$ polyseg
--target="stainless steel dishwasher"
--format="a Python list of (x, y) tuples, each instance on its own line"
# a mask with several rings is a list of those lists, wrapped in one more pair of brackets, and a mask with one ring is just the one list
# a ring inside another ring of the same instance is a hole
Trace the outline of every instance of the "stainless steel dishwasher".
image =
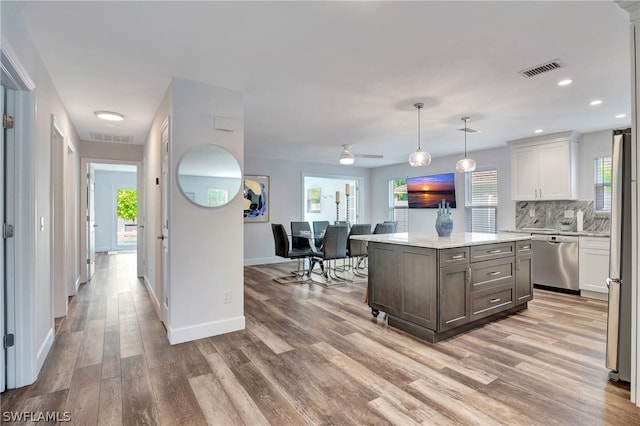
[(578, 279), (579, 271), (579, 266), (578, 237), (556, 235), (538, 234), (532, 234), (532, 240), (534, 256), (533, 261), (533, 271), (532, 275), (533, 283), (540, 286), (551, 287), (574, 293), (579, 293), (579, 283)]

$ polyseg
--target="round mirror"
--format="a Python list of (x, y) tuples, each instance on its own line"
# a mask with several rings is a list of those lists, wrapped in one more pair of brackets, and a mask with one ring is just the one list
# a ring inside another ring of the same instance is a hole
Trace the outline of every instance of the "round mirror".
[(182, 158), (178, 166), (178, 184), (185, 197), (197, 205), (207, 207), (217, 207), (225, 205), (232, 200), (241, 188), (242, 174), (239, 164), (233, 155), (223, 148), (215, 145), (202, 145), (189, 149)]

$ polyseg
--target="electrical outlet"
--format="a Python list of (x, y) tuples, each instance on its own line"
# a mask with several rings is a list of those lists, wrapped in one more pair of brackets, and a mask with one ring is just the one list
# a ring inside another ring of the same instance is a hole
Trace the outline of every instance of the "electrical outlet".
[(529, 212), (529, 217), (535, 218), (534, 217), (536, 216), (535, 211), (535, 209), (530, 209)]
[(231, 291), (225, 291), (223, 294), (223, 303), (227, 304), (231, 302), (232, 295)]
[(574, 218), (575, 214), (575, 211), (573, 210), (565, 210), (564, 213), (564, 218), (569, 218), (567, 219)]

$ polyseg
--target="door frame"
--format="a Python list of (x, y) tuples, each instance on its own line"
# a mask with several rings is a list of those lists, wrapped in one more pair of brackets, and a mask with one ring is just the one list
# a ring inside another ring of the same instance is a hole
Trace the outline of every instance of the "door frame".
[(7, 373), (6, 380), (7, 388), (16, 388), (31, 384), (36, 378), (53, 342), (53, 333), (36, 349), (34, 340), (35, 298), (36, 242), (36, 234), (38, 227), (36, 204), (36, 179), (34, 143), (36, 100), (35, 91), (36, 85), (4, 39), (0, 41), (0, 65), (3, 79), (2, 84), (13, 92), (13, 99), (10, 103), (14, 110), (9, 112), (16, 118), (12, 142), (6, 141), (8, 147), (12, 147), (13, 161), (9, 162), (7, 170), (9, 188), (7, 189), (6, 222), (14, 224), (15, 237), (8, 240), (6, 251), (7, 261), (5, 266), (12, 266), (14, 273), (11, 278), (20, 277), (21, 285), (16, 286), (13, 279), (8, 280), (5, 304), (7, 322), (5, 326), (8, 332), (15, 333), (15, 345), (7, 350)]
[(67, 236), (66, 212), (67, 188), (65, 177), (65, 157), (67, 157), (68, 144), (64, 132), (55, 117), (52, 113), (51, 118), (50, 140), (51, 152), (50, 165), (50, 224), (49, 228), (51, 257), (50, 266), (50, 275), (52, 282), (52, 309), (55, 319), (66, 316), (68, 309), (68, 290), (65, 253)]
[[(92, 163), (111, 164), (123, 164), (136, 166), (138, 199), (138, 209), (140, 212), (140, 200), (144, 195), (144, 187), (141, 181), (141, 161), (107, 159), (92, 157), (81, 157), (80, 162), (80, 205), (83, 212), (87, 202), (87, 192), (88, 186), (87, 181), (88, 165)], [(81, 277), (80, 282), (87, 283), (87, 274), (86, 265), (88, 252), (87, 241), (88, 236), (86, 223), (87, 219), (86, 214), (82, 214), (80, 230), (80, 238), (81, 244), (80, 251)], [(139, 253), (143, 246), (140, 238), (138, 238), (136, 248)], [(138, 271), (144, 270), (140, 264), (141, 258), (138, 254)], [(144, 226), (144, 221), (139, 220), (138, 225)]]

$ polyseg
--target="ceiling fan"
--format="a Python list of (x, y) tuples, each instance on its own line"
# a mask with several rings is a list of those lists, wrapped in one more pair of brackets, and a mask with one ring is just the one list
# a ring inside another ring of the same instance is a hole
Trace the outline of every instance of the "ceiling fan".
[(371, 158), (382, 159), (384, 155), (372, 154), (355, 154), (351, 152), (351, 145), (346, 144), (342, 146), (342, 151), (339, 157), (340, 164), (349, 165), (354, 163), (356, 157), (361, 158)]

